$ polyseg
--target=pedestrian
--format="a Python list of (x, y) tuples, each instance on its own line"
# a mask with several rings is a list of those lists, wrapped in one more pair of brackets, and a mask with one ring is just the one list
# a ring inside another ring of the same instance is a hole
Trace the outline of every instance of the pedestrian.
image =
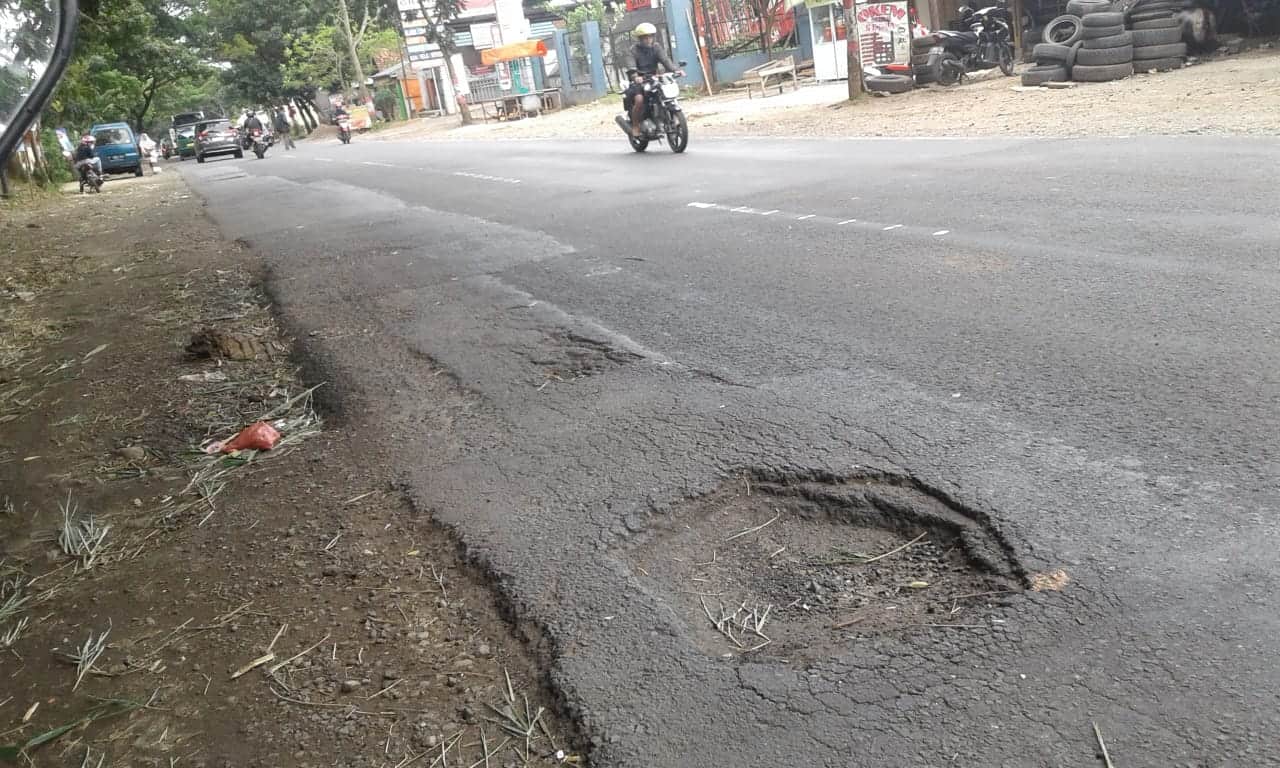
[(283, 107), (278, 107), (275, 113), (274, 120), (274, 126), (277, 132), (283, 139), (287, 151), (296, 147), (295, 143), (292, 137), (291, 126), (285, 114)]

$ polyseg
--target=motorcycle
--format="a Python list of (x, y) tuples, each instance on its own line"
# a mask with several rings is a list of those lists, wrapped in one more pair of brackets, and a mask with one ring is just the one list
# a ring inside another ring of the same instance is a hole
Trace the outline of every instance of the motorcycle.
[[(641, 136), (632, 135), (630, 117), (625, 111), (614, 119), (626, 135), (631, 146), (635, 152), (644, 152), (652, 141), (661, 141), (665, 138), (672, 152), (679, 154), (684, 152), (688, 144), (688, 126), (686, 116), (679, 101), (680, 90), (674, 73), (645, 76), (643, 88), (646, 113), (641, 124)], [(680, 61), (678, 66), (685, 67), (687, 62)]]
[(79, 163), (79, 193), (84, 194), (87, 187), (95, 193), (100, 193), (104, 181), (94, 165), (87, 162)]
[(264, 130), (259, 128), (255, 128), (245, 134), (244, 142), (245, 148), (251, 148), (258, 159), (263, 159), (267, 150), (271, 145), (270, 135)]
[(343, 144), (349, 144), (351, 140), (351, 126), (350, 119), (346, 117), (340, 117), (337, 122), (338, 132), (338, 137)]
[(934, 45), (930, 47), (927, 67), (935, 82), (945, 86), (960, 83), (967, 73), (998, 67), (1005, 76), (1012, 76), (1014, 69), (1014, 56), (1011, 30), (1012, 16), (1004, 6), (989, 6), (976, 11), (967, 11), (956, 25), (969, 31), (942, 30), (933, 33)]

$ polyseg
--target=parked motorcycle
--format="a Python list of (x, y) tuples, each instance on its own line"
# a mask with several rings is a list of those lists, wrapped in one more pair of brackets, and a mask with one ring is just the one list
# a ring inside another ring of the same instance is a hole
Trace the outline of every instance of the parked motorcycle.
[(961, 82), (967, 73), (999, 67), (1004, 76), (1012, 76), (1014, 68), (1014, 54), (1012, 40), (1012, 16), (1005, 7), (996, 5), (974, 11), (966, 7), (962, 8), (957, 26), (967, 31), (940, 30), (932, 34), (936, 43), (929, 49), (928, 70), (936, 82), (943, 85), (951, 85)]
[(338, 137), (343, 144), (349, 144), (351, 140), (351, 125), (349, 117), (339, 117), (337, 122), (338, 132)]
[[(646, 77), (643, 84), (646, 113), (641, 125), (641, 136), (632, 136), (630, 117), (625, 111), (614, 119), (627, 135), (632, 148), (637, 152), (644, 152), (652, 141), (661, 141), (665, 138), (673, 153), (683, 153), (688, 146), (688, 122), (679, 100), (680, 90), (674, 74), (665, 73)], [(685, 67), (687, 62), (680, 61), (678, 66)]]

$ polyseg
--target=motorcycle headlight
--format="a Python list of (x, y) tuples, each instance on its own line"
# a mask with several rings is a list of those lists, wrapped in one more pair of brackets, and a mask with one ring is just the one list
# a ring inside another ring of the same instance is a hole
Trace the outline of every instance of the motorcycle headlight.
[(667, 98), (675, 98), (679, 96), (680, 90), (678, 84), (671, 82), (661, 84), (661, 89), (662, 95)]

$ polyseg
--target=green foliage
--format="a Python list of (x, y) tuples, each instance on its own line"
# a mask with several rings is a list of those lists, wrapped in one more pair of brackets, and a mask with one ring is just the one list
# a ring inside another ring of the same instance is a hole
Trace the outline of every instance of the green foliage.
[(575, 7), (562, 16), (570, 30), (575, 32), (580, 31), (583, 24), (589, 21), (604, 22), (605, 18), (605, 8), (603, 0), (587, 0), (589, 1)]
[(392, 86), (385, 86), (374, 91), (374, 105), (388, 119), (403, 119), (402, 110), (402, 103), (397, 88)]
[(50, 129), (43, 129), (40, 133), (41, 144), (46, 166), (47, 181), (52, 184), (60, 184), (75, 179), (67, 161), (63, 156), (61, 146), (54, 131)]
[(94, 122), (124, 119), (140, 130), (144, 126), (160, 92), (176, 84), (206, 75), (210, 68), (201, 62), (192, 44), (201, 31), (190, 23), (190, 9), (164, 0), (101, 0), (93, 10), (83, 12), (78, 31), (76, 53), (47, 110), (47, 120), (52, 123), (85, 127)]

